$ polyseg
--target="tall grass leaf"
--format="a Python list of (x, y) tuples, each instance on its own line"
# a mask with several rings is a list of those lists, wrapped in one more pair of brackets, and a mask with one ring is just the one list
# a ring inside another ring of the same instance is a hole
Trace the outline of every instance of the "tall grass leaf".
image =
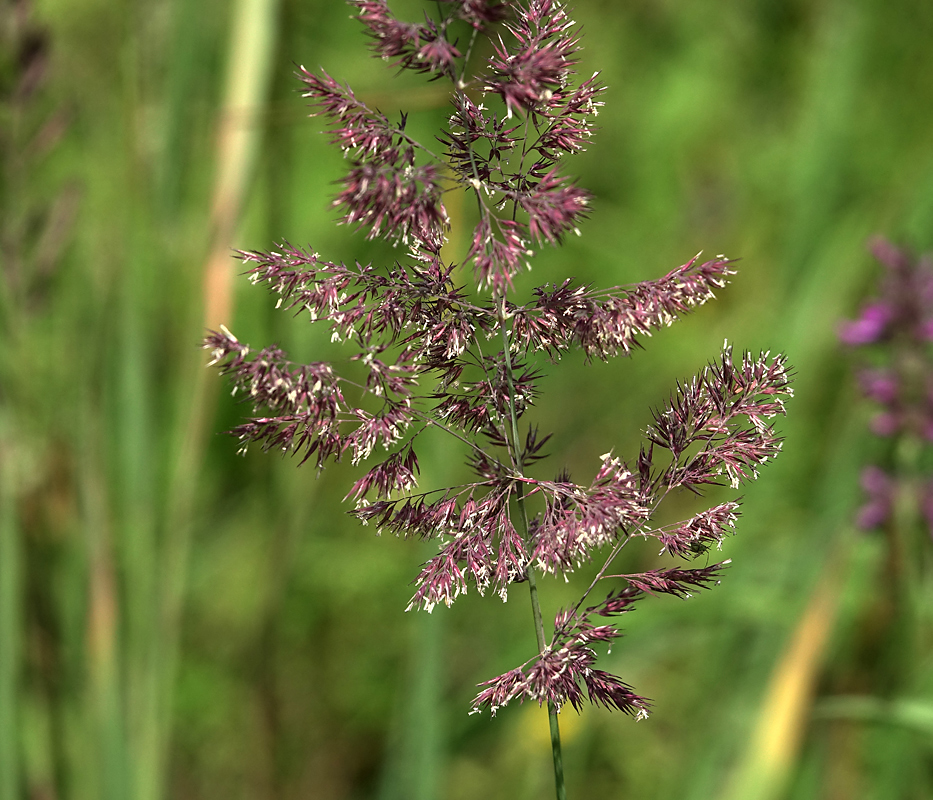
[(0, 438), (0, 800), (17, 800), (21, 797), (20, 784), (20, 756), (18, 699), (21, 695), (22, 637), (22, 550), (15, 508), (15, 483), (11, 443), (3, 434)]
[[(202, 284), (203, 322), (206, 327), (218, 326), (232, 316), (231, 280), (234, 270), (231, 250), (249, 182), (253, 172), (261, 128), (258, 121), (267, 101), (276, 37), (278, 0), (238, 0), (233, 9), (224, 96), (218, 124), (218, 148), (210, 223), (212, 238)], [(162, 602), (160, 625), (163, 659), (160, 672), (162, 769), (158, 773), (164, 775), (171, 722), (171, 702), (177, 670), (181, 615), (185, 596), (188, 553), (192, 534), (195, 499), (200, 488), (203, 450), (213, 414), (218, 385), (203, 367), (203, 358), (192, 359), (191, 384), (193, 391), (181, 410), (173, 435), (175, 460), (170, 481), (160, 591)], [(198, 334), (192, 330), (192, 342)], [(161, 788), (154, 796), (162, 796)]]

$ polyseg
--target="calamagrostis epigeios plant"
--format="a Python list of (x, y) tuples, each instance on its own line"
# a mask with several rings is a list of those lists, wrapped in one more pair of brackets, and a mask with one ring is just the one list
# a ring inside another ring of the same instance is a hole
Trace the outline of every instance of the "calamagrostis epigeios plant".
[[(550, 480), (532, 469), (547, 438), (524, 420), (538, 396), (539, 365), (578, 348), (586, 360), (630, 354), (640, 339), (708, 300), (733, 271), (729, 259), (691, 260), (653, 281), (601, 290), (573, 279), (528, 289), (517, 280), (538, 247), (559, 244), (586, 216), (591, 196), (561, 172), (561, 161), (586, 147), (604, 88), (597, 74), (578, 82), (579, 36), (563, 5), (552, 0), (448, 0), (437, 5), (442, 17), (413, 25), (396, 20), (383, 0), (350, 0), (376, 54), (394, 66), (451, 81), (449, 126), (428, 147), (360, 99), (326, 73), (301, 69), (298, 78), (350, 163), (335, 202), (347, 223), (407, 247), (407, 258), (387, 267), (327, 261), (314, 250), (283, 243), (271, 252), (240, 252), (252, 280), (280, 296), (280, 304), (324, 326), (348, 348), (348, 362), (340, 371), (334, 363), (292, 364), (276, 346), (254, 351), (225, 329), (210, 334), (204, 345), (257, 415), (233, 431), (245, 447), (252, 442), (314, 461), (319, 468), (346, 455), (357, 465), (384, 451), (349, 491), (357, 518), (382, 530), (437, 542), (438, 552), (422, 567), (409, 608), (448, 606), (470, 586), (505, 597), (513, 583), (528, 583), (538, 650), (523, 664), (483, 684), (472, 708), (495, 711), (515, 699), (548, 704), (559, 796), (563, 796), (557, 711), (588, 701), (644, 718), (650, 704), (617, 676), (596, 668), (596, 647), (621, 636), (615, 620), (645, 594), (687, 595), (695, 588), (715, 584), (725, 563), (631, 574), (610, 574), (614, 559), (632, 537), (657, 538), (663, 550), (689, 560), (718, 544), (736, 523), (738, 501), (720, 503), (674, 525), (653, 522), (658, 505), (672, 492), (728, 482), (735, 489), (781, 448), (770, 422), (791, 393), (784, 358), (745, 354), (735, 361), (730, 346), (696, 376), (680, 384), (647, 431), (643, 448), (630, 462), (610, 452), (595, 459), (593, 480), (576, 484), (566, 474)], [(467, 449), (473, 482), (439, 491), (418, 492), (418, 437), (429, 426), (437, 426)], [(603, 563), (575, 606), (559, 612), (547, 637), (537, 598), (537, 573), (566, 576), (597, 557)], [(441, 253), (449, 223), (443, 197), (461, 190), (474, 197), (478, 216), (463, 264), (448, 263)], [(470, 56), (479, 37), (490, 39), (492, 56), (478, 66)], [(362, 393), (366, 406), (351, 401)]]

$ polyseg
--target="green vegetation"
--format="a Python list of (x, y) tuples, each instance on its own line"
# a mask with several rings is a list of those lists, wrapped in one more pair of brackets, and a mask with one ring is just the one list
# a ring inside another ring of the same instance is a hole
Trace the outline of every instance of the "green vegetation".
[[(447, 98), (408, 75), (388, 84), (382, 63), (360, 58), (360, 30), (338, 0), (157, 0), (144, 4), (90, 0), (6, 0), (0, 7), (0, 325), (0, 800), (40, 797), (81, 800), (288, 798), (538, 798), (551, 793), (546, 713), (533, 706), (504, 710), (495, 720), (466, 714), (477, 683), (525, 659), (533, 645), (524, 602), (495, 611), (469, 597), (430, 616), (403, 612), (423, 549), (360, 529), (340, 501), (355, 471), (346, 465), (324, 474), (257, 452), (238, 458), (229, 430), (243, 413), (197, 350), (205, 327), (226, 323), (247, 343), (279, 342), (301, 360), (331, 350), (311, 327), (274, 311), (271, 297), (239, 278), (229, 248), (267, 248), (282, 238), (346, 260), (392, 260), (392, 251), (334, 223), (328, 197), (342, 164), (299, 99), (293, 65), (322, 66), (389, 115), (443, 115)], [(606, 365), (566, 361), (544, 388), (540, 427), (558, 431), (547, 449), (581, 479), (594, 471), (593, 452), (635, 456), (632, 435), (675, 382), (718, 353), (724, 335), (750, 349), (784, 350), (798, 372), (782, 456), (748, 492), (737, 535), (723, 550), (734, 562), (720, 588), (684, 603), (661, 597), (625, 619), (627, 633), (610, 666), (656, 702), (646, 723), (591, 710), (561, 714), (570, 798), (707, 799), (933, 797), (933, 623), (929, 609), (911, 678), (893, 697), (865, 656), (866, 634), (884, 596), (884, 540), (852, 529), (860, 466), (884, 447), (866, 432), (871, 410), (858, 396), (835, 331), (878, 274), (864, 242), (878, 232), (921, 252), (933, 249), (932, 7), (926, 0), (633, 3), (576, 0), (585, 46), (582, 74), (599, 67), (609, 88), (593, 145), (572, 166), (597, 199), (582, 237), (535, 260), (534, 283), (570, 273), (605, 286), (656, 277), (701, 250), (741, 258), (738, 275), (717, 301), (645, 343), (648, 352)], [(438, 438), (435, 452), (420, 454), (423, 472), (454, 476), (463, 457)], [(629, 553), (634, 572), (658, 561), (651, 546)], [(562, 584), (552, 583), (546, 601), (561, 604)], [(418, 1), (397, 4), (416, 19)], [(933, 608), (929, 584), (917, 605)]]

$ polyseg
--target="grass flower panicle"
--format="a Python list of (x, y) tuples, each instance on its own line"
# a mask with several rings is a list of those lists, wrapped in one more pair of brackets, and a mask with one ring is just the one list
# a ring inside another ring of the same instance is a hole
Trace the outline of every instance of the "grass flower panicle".
[[(316, 252), (284, 243), (271, 252), (238, 252), (251, 280), (279, 296), (278, 304), (324, 327), (348, 349), (346, 363), (294, 364), (275, 346), (254, 351), (222, 327), (203, 343), (255, 415), (232, 431), (244, 448), (253, 443), (315, 461), (319, 468), (348, 456), (355, 465), (377, 459), (347, 493), (359, 521), (399, 535), (433, 541), (438, 549), (418, 574), (409, 609), (450, 605), (470, 587), (505, 598), (512, 584), (529, 584), (538, 650), (526, 663), (483, 684), (472, 709), (495, 711), (515, 699), (549, 705), (559, 797), (563, 791), (557, 712), (567, 703), (579, 710), (586, 701), (644, 718), (650, 704), (619, 678), (596, 667), (597, 649), (622, 635), (613, 622), (646, 593), (681, 597), (715, 584), (728, 561), (695, 568), (658, 569), (638, 574), (610, 574), (615, 559), (632, 537), (655, 538), (666, 553), (687, 559), (705, 554), (735, 528), (739, 501), (720, 502), (677, 523), (657, 525), (654, 514), (669, 494), (684, 489), (699, 495), (708, 484), (741, 485), (781, 449), (772, 421), (791, 394), (789, 370), (782, 356), (744, 354), (737, 360), (727, 344), (717, 360), (677, 387), (668, 404), (656, 411), (640, 452), (631, 463), (609, 452), (601, 457), (591, 482), (575, 483), (566, 474), (549, 481), (532, 473), (549, 438), (525, 419), (539, 398), (540, 364), (577, 349), (588, 360), (630, 355), (643, 338), (711, 299), (733, 273), (733, 262), (722, 256), (701, 263), (698, 255), (656, 280), (602, 290), (572, 279), (519, 293), (516, 279), (540, 246), (557, 246), (585, 220), (592, 197), (563, 173), (564, 160), (586, 148), (603, 95), (598, 73), (579, 82), (580, 37), (563, 4), (551, 0), (448, 0), (437, 5), (441, 18), (403, 24), (381, 0), (350, 0), (378, 55), (395, 67), (450, 81), (452, 109), (438, 155), (381, 114), (325, 73), (301, 69), (297, 77), (350, 163), (335, 201), (344, 222), (408, 248), (408, 256), (388, 267), (326, 261)], [(418, 439), (429, 426), (445, 431), (465, 449), (473, 481), (439, 491), (419, 492)], [(566, 576), (597, 559), (603, 564), (575, 607), (559, 612), (548, 643), (538, 602), (536, 572)], [(443, 197), (459, 189), (476, 200), (475, 224), (463, 265), (448, 263), (441, 251), (451, 221)], [(492, 56), (478, 65), (476, 40), (489, 38)], [(586, 605), (595, 588), (613, 584), (604, 601)]]

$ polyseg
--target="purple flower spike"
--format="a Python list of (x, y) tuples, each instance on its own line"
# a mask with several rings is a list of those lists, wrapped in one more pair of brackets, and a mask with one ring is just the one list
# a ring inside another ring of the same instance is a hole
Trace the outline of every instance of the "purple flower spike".
[(870, 529), (886, 526), (895, 537), (909, 536), (911, 532), (894, 528), (903, 526), (901, 520), (892, 520), (895, 496), (916, 498), (920, 514), (933, 524), (933, 493), (929, 482), (918, 498), (914, 487), (927, 480), (917, 467), (927, 459), (904, 459), (903, 453), (915, 452), (920, 443), (933, 443), (933, 358), (929, 348), (933, 337), (933, 261), (928, 257), (919, 258), (883, 239), (875, 239), (871, 246), (872, 255), (885, 267), (877, 297), (865, 306), (859, 320), (842, 325), (840, 336), (847, 344), (874, 345), (871, 366), (857, 372), (859, 386), (865, 397), (879, 404), (881, 408), (871, 421), (871, 432), (883, 437), (896, 437), (894, 465), (888, 473), (875, 466), (866, 467), (862, 474), (862, 485), (867, 499), (856, 514), (859, 528)]
[(882, 406), (881, 412), (872, 420), (871, 428), (877, 435), (887, 437), (902, 433), (933, 441), (933, 366), (927, 348), (933, 334), (933, 263), (928, 258), (916, 259), (884, 240), (875, 240), (871, 251), (886, 269), (880, 288), (880, 297), (867, 304), (856, 321), (844, 323), (840, 329), (840, 337), (846, 344), (858, 346), (877, 344), (876, 353), (885, 360), (886, 365), (860, 369), (858, 373), (859, 386), (866, 397)]

